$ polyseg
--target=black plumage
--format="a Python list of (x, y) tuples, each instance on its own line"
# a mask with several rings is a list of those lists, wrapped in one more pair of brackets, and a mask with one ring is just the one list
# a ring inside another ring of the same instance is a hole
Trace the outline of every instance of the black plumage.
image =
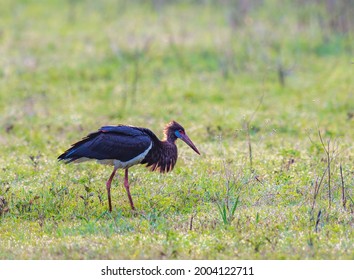
[(111, 202), (110, 189), (112, 180), (118, 168), (125, 169), (125, 176), (124, 183), (132, 209), (135, 209), (130, 193), (128, 179), (128, 168), (136, 164), (146, 164), (152, 171), (169, 172), (174, 168), (178, 157), (177, 148), (175, 141), (179, 138), (189, 145), (196, 153), (200, 154), (198, 150), (186, 134), (184, 128), (176, 122), (172, 121), (164, 128), (164, 138), (161, 142), (151, 130), (145, 128), (122, 125), (114, 126), (103, 126), (98, 131), (91, 133), (81, 140), (74, 144), (58, 158), (66, 163), (77, 162), (77, 163), (89, 160), (96, 160), (100, 163), (113, 165), (114, 169), (109, 179), (106, 184), (108, 194), (109, 210), (112, 211)]
[(146, 131), (148, 129), (120, 125), (118, 126), (106, 126), (102, 127), (96, 132), (90, 134), (77, 143), (73, 144), (71, 148), (61, 155), (57, 159), (66, 161), (66, 163), (74, 162), (83, 158), (99, 160), (112, 160), (117, 159), (124, 162), (128, 161), (144, 152), (151, 144), (151, 138)]

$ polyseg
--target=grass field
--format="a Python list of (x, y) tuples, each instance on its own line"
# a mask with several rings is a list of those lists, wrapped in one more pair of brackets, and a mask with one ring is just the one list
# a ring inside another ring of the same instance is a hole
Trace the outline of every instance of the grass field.
[[(64, 1), (2, 0), (0, 13), (0, 259), (354, 259), (354, 153), (353, 149), (354, 129), (354, 8), (350, 1), (277, 1), (209, 1), (95, 1), (73, 0)], [(57, 162), (57, 157), (72, 144), (103, 125), (121, 123), (147, 127), (161, 137), (163, 126), (173, 118), (180, 123), (201, 152), (200, 157), (183, 143), (178, 141), (179, 159), (173, 172), (163, 175), (151, 172), (141, 165), (131, 168), (131, 191), (138, 212), (131, 212), (123, 184), (123, 172), (112, 182), (113, 213), (107, 212), (106, 183), (112, 168), (94, 163), (67, 165)]]

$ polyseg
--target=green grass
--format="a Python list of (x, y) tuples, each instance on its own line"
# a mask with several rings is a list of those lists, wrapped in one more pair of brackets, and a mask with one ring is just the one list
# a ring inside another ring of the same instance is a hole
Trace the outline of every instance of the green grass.
[[(4, 0), (0, 13), (0, 259), (354, 259), (353, 147), (354, 132), (353, 73), (353, 7), (336, 4), (337, 12), (348, 20), (344, 26), (320, 4), (297, 1), (280, 1), (268, 1), (243, 7), (241, 1), (216, 5), (208, 1), (173, 1), (168, 4), (161, 1), (16, 1)], [(57, 156), (73, 143), (103, 125), (122, 123), (148, 127), (161, 137), (163, 125), (173, 119), (181, 123), (203, 155), (199, 156), (179, 141), (179, 160), (173, 172), (165, 175), (150, 172), (142, 166), (131, 167), (131, 192), (138, 212), (131, 211), (123, 185), (122, 171), (113, 182), (112, 194), (113, 212), (108, 214), (105, 183), (112, 168), (92, 163), (65, 165), (57, 162)], [(326, 173), (328, 162), (317, 131), (322, 133), (325, 144), (330, 143), (331, 177)], [(341, 167), (342, 165), (346, 204), (343, 208)], [(249, 158), (249, 141), (252, 146), (252, 167)], [(315, 188), (320, 184), (315, 200)]]

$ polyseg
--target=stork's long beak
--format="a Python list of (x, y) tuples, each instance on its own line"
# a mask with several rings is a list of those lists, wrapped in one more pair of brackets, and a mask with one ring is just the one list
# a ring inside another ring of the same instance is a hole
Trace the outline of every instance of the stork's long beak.
[(186, 134), (180, 134), (180, 137), (178, 137), (182, 140), (193, 149), (196, 153), (200, 155), (200, 152), (199, 151), (190, 139)]

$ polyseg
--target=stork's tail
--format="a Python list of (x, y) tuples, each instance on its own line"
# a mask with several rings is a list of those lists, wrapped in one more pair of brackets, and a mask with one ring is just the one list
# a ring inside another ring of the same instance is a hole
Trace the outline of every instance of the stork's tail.
[(74, 147), (72, 147), (59, 156), (58, 159), (59, 161), (63, 161), (66, 164), (70, 164), (68, 163), (74, 162), (82, 158), (76, 155), (75, 154), (76, 148)]
[(87, 147), (89, 146), (91, 141), (95, 139), (101, 132), (99, 131), (90, 134), (78, 142), (73, 144), (72, 147), (67, 150), (57, 158), (59, 161), (63, 161), (67, 164), (72, 162), (79, 163), (85, 161), (94, 159), (94, 157), (91, 153), (89, 148)]

